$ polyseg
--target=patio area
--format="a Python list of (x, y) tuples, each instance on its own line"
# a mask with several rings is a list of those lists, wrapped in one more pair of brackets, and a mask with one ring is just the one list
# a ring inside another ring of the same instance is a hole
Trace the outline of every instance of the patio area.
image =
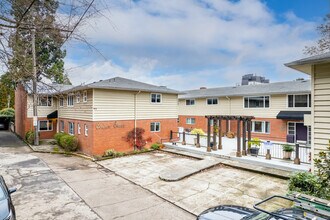
[[(237, 145), (237, 138), (232, 138), (222, 137), (222, 149), (213, 150), (212, 148), (211, 153), (207, 151), (207, 136), (200, 136), (200, 147), (195, 146), (196, 139), (196, 135), (186, 133), (183, 139), (183, 133), (173, 132), (176, 139), (175, 144), (171, 142), (162, 143), (168, 148), (176, 149), (203, 155), (212, 156), (231, 159), (240, 161), (248, 163), (259, 164), (260, 166), (271, 167), (275, 167), (281, 169), (293, 171), (309, 171), (310, 167), (309, 156), (310, 149), (307, 147), (300, 147), (299, 156), (301, 161), (300, 165), (294, 163), (295, 152), (293, 152), (290, 160), (280, 159), (284, 157), (283, 156), (282, 146), (281, 145), (286, 143), (272, 143), (270, 149), (270, 154), (273, 156), (270, 160), (265, 157), (267, 150), (266, 151), (267, 146), (265, 145), (266, 141), (261, 140), (262, 142), (259, 150), (259, 154), (257, 157), (255, 156), (248, 155), (240, 157), (236, 157)], [(240, 142), (242, 150), (243, 144), (243, 140), (242, 137)], [(217, 135), (217, 143), (219, 143), (219, 138)], [(181, 144), (184, 140), (186, 144)], [(213, 139), (212, 135), (210, 139)]]

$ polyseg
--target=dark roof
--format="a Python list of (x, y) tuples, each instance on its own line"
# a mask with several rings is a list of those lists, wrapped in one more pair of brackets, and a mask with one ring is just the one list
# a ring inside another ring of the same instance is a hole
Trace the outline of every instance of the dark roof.
[(249, 85), (226, 87), (220, 87), (216, 88), (204, 89), (192, 90), (184, 91), (182, 95), (179, 95), (179, 99), (196, 98), (218, 97), (235, 96), (263, 95), (280, 94), (306, 93), (310, 93), (311, 89), (311, 84), (310, 80), (299, 80), (295, 81), (291, 81), (281, 82), (262, 84)]
[(286, 66), (297, 70), (308, 74), (311, 74), (311, 65), (316, 64), (329, 63), (330, 61), (330, 52), (326, 52), (328, 53), (325, 53), (301, 59), (289, 63), (283, 64)]
[(77, 86), (71, 89), (72, 91), (77, 90), (92, 88), (97, 89), (104, 89), (121, 90), (136, 91), (153, 92), (166, 93), (175, 94), (179, 94), (180, 92), (176, 90), (170, 89), (165, 86), (158, 86), (150, 84), (140, 82), (120, 77), (116, 77), (109, 79), (105, 80), (101, 80), (97, 82), (89, 83), (91, 84)]
[(311, 112), (312, 111), (280, 111), (276, 117), (278, 119), (296, 120), (303, 120), (305, 114), (309, 114), (310, 116)]

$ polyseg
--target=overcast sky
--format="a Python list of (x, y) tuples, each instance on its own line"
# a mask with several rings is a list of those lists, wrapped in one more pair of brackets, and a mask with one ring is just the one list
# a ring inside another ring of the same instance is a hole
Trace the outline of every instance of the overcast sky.
[(119, 76), (181, 90), (198, 88), (201, 86), (212, 87), (233, 85), (240, 82), (242, 75), (252, 73), (268, 77), (272, 82), (290, 80), (307, 76), (286, 67), (282, 64), (304, 57), (303, 50), (305, 46), (314, 44), (318, 36), (315, 30), (329, 10), (329, 0), (323, 0), (191, 0), (111, 0), (109, 4), (110, 8), (103, 12), (104, 16), (94, 18), (81, 30), (100, 52), (103, 56), (79, 43), (69, 42), (66, 46), (67, 54), (65, 66), (73, 84), (86, 83)]

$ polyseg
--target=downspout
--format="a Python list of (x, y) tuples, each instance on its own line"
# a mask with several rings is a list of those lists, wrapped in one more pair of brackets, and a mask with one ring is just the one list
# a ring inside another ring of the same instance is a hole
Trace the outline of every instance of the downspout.
[(137, 120), (137, 95), (141, 93), (141, 91), (138, 91), (138, 92), (134, 94), (134, 150), (136, 150), (136, 136)]
[[(227, 96), (226, 97), (226, 98), (229, 102), (229, 115), (231, 115), (231, 98)], [(229, 123), (228, 130), (231, 131), (231, 124), (229, 120)]]

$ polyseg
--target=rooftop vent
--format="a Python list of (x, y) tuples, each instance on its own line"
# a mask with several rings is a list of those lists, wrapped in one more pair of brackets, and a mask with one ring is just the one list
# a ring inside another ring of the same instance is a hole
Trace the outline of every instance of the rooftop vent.
[(296, 81), (305, 81), (305, 79), (303, 78), (297, 78)]
[(207, 87), (200, 87), (200, 90), (205, 89), (207, 89)]
[(168, 88), (165, 86), (158, 86), (162, 88)]

